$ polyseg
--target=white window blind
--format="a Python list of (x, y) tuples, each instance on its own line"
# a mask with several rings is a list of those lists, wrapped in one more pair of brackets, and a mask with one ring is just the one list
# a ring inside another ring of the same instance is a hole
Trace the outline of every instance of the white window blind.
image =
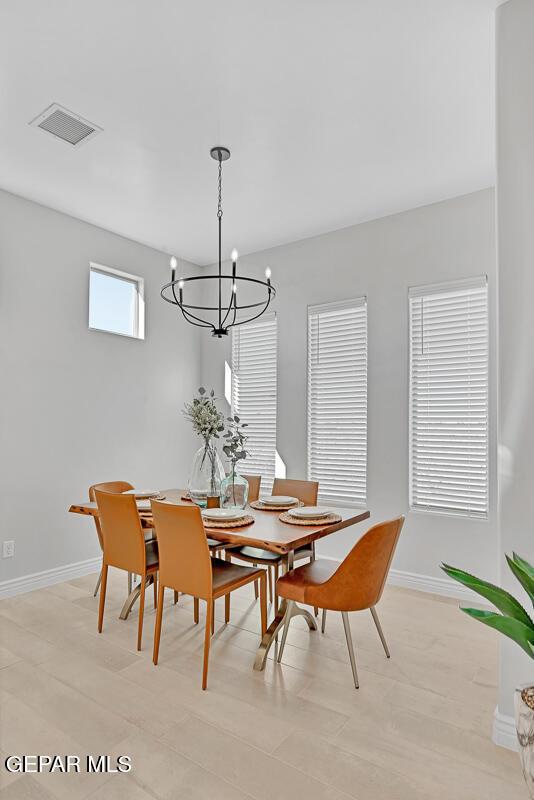
[(410, 505), (414, 509), (483, 517), (488, 513), (488, 303), (487, 280), (485, 276), (454, 283), (411, 289), (409, 293), (410, 325)]
[(270, 493), (275, 475), (276, 447), (277, 381), (277, 329), (276, 316), (272, 314), (261, 318), (257, 321), (232, 328), (232, 375), (231, 386), (232, 412), (249, 425), (246, 431), (248, 436), (247, 449), (251, 454), (239, 465), (243, 472), (262, 476), (262, 493)]
[(320, 501), (364, 505), (366, 500), (367, 427), (367, 310), (366, 298), (308, 307), (308, 479), (319, 481)]

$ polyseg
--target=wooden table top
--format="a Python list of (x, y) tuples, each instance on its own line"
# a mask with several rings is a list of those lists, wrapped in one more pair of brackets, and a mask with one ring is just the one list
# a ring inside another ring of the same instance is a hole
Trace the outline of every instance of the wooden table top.
[[(246, 527), (228, 528), (211, 528), (205, 526), (210, 538), (239, 545), (248, 545), (284, 554), (338, 531), (368, 519), (371, 513), (367, 510), (342, 507), (336, 507), (331, 510), (341, 517), (341, 521), (327, 525), (306, 526), (294, 525), (280, 521), (279, 516), (281, 512), (257, 510), (248, 506), (246, 512), (254, 518), (254, 523)], [(69, 512), (94, 516), (98, 516), (97, 504), (87, 501), (70, 505)], [(165, 496), (165, 500), (183, 506), (192, 505), (189, 501), (180, 499), (185, 490), (170, 489), (160, 492)], [(140, 513), (143, 527), (152, 528), (153, 524), (150, 512)]]

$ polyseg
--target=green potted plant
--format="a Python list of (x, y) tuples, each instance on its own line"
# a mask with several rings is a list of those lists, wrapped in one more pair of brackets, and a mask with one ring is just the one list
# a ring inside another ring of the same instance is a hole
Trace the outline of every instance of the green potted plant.
[(227, 430), (223, 437), (225, 443), (222, 448), (230, 463), (230, 472), (221, 483), (221, 507), (227, 507), (231, 506), (245, 508), (248, 500), (249, 485), (247, 479), (238, 473), (237, 467), (240, 461), (245, 460), (248, 454), (246, 447), (247, 437), (243, 429), (248, 427), (248, 423), (242, 423), (238, 415), (227, 417)]
[(218, 453), (213, 440), (220, 438), (220, 434), (224, 431), (224, 419), (222, 413), (217, 409), (215, 394), (213, 389), (207, 394), (205, 387), (199, 387), (197, 396), (191, 403), (185, 404), (183, 414), (191, 423), (195, 432), (205, 441), (195, 454), (192, 464), (188, 486), (190, 497), (198, 505), (206, 507), (208, 496), (219, 496), (221, 482), (224, 477), (224, 470)]
[[(443, 563), (440, 568), (451, 578), (461, 583), (489, 601), (497, 608), (498, 612), (471, 608), (460, 608), (464, 613), (498, 631), (514, 641), (534, 660), (534, 623), (531, 617), (516, 598), (505, 590), (459, 569)], [(527, 684), (516, 689), (514, 698), (517, 736), (523, 773), (531, 798), (534, 798), (534, 684)], [(525, 590), (534, 606), (534, 567), (515, 553), (511, 557), (506, 554), (506, 559), (511, 571)]]

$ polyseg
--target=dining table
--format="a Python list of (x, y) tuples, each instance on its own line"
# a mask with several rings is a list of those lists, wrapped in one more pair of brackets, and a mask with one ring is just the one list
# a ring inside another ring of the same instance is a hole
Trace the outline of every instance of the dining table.
[[(313, 524), (299, 525), (287, 523), (280, 519), (280, 512), (269, 510), (262, 510), (247, 506), (246, 512), (254, 521), (243, 527), (210, 527), (204, 522), (206, 532), (210, 538), (225, 544), (240, 546), (248, 546), (266, 550), (279, 554), (282, 562), (282, 574), (293, 569), (295, 551), (303, 546), (312, 544), (320, 539), (357, 524), (369, 518), (371, 513), (365, 509), (350, 507), (332, 507), (339, 520), (328, 524), (317, 521)], [(282, 599), (274, 613), (274, 617), (262, 638), (254, 662), (254, 669), (260, 670), (264, 669), (269, 650), (275, 641), (283, 624), (288, 602)], [(186, 491), (182, 489), (161, 490), (162, 501), (179, 505), (190, 506)], [(71, 504), (69, 512), (96, 517), (99, 516), (97, 504), (88, 500)], [(130, 592), (121, 610), (120, 619), (126, 619), (141, 591), (141, 585), (139, 582)], [(315, 617), (306, 609), (296, 604), (291, 616), (303, 616), (310, 630), (317, 630)], [(139, 514), (142, 526), (157, 536), (151, 512), (148, 508), (141, 507)]]

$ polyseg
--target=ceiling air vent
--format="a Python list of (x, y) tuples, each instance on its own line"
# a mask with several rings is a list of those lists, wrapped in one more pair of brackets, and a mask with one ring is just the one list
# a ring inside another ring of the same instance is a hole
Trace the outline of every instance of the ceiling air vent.
[(57, 104), (52, 104), (48, 108), (29, 123), (32, 126), (40, 128), (45, 131), (75, 147), (92, 138), (102, 131), (102, 128)]

